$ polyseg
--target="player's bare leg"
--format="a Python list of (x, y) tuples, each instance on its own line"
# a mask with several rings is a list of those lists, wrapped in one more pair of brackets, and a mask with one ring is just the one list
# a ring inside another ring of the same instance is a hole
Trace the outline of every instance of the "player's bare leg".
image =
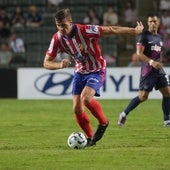
[(90, 123), (90, 120), (88, 115), (84, 110), (84, 106), (81, 100), (80, 95), (74, 95), (73, 98), (73, 112), (74, 110), (76, 120), (78, 124), (82, 129), (85, 133), (87, 137), (87, 138), (91, 138), (94, 134), (92, 127)]
[(93, 116), (97, 119), (99, 124), (95, 132), (93, 137), (92, 138), (92, 143), (89, 145), (92, 145), (98, 141), (102, 138), (108, 125), (108, 121), (105, 115), (99, 102), (93, 98), (95, 94), (95, 90), (90, 87), (86, 86), (83, 91), (81, 95), (81, 99), (84, 105), (89, 109)]

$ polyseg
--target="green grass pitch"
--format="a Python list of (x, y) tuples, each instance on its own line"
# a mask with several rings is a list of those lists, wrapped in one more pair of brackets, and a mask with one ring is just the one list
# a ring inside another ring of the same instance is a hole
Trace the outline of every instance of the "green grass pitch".
[[(99, 100), (110, 122), (109, 126), (103, 138), (98, 142), (96, 146), (83, 149), (84, 150), (72, 150), (67, 145), (67, 139), (70, 133), (81, 130), (75, 122), (74, 116), (72, 110), (72, 100), (27, 100), (5, 99), (0, 99), (0, 170), (137, 170), (170, 170), (170, 128), (163, 127), (163, 115), (161, 109), (161, 100), (149, 100), (143, 103), (130, 114), (127, 121), (126, 126), (122, 128), (117, 126), (118, 113), (128, 104), (129, 100)], [(94, 130), (96, 129), (97, 123), (96, 119), (89, 114)]]

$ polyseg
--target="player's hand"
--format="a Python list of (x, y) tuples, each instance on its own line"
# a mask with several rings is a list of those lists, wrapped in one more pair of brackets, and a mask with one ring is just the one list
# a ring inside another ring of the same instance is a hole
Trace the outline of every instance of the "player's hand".
[(160, 69), (163, 67), (163, 64), (159, 62), (154, 61), (152, 64), (152, 68), (153, 66), (154, 68), (159, 70)]
[(71, 63), (69, 59), (63, 59), (61, 62), (61, 68), (65, 68), (69, 66)]
[(137, 22), (137, 27), (136, 25), (135, 30), (136, 34), (138, 34), (142, 33), (142, 32), (144, 28), (144, 27), (141, 21), (139, 22)]

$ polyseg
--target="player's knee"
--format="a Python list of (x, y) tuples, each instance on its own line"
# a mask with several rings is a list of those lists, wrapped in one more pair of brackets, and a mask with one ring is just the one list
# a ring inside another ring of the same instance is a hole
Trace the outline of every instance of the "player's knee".
[(81, 100), (84, 105), (86, 105), (90, 103), (91, 99), (90, 97), (86, 96), (81, 96)]
[(164, 94), (163, 97), (167, 97), (165, 98), (170, 97), (170, 93), (166, 93), (168, 94)]
[(170, 91), (166, 92), (168, 93), (163, 93), (163, 97), (170, 97)]
[(170, 87), (168, 88), (167, 97), (170, 97)]
[(148, 98), (148, 96), (146, 95), (140, 95), (139, 98), (141, 102), (143, 102), (147, 100)]
[(73, 111), (75, 114), (79, 114), (83, 113), (83, 108), (82, 107), (78, 105), (74, 105), (73, 107)]
[(170, 86), (166, 87), (160, 90), (161, 94), (162, 92), (163, 97), (170, 97), (170, 87), (168, 87)]

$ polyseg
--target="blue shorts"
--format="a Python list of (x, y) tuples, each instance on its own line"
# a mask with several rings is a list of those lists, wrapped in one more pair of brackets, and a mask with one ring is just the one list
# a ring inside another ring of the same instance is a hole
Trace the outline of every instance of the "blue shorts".
[(104, 84), (106, 71), (104, 70), (102, 70), (97, 72), (86, 74), (81, 74), (76, 72), (74, 75), (73, 84), (72, 94), (75, 95), (80, 95), (83, 90), (85, 86), (88, 86), (94, 89), (96, 93), (95, 92), (95, 96), (100, 96), (100, 89), (103, 84)]
[(155, 90), (158, 90), (159, 89), (170, 85), (169, 82), (168, 76), (165, 74), (156, 74), (152, 72), (150, 74), (145, 77), (141, 77), (140, 80), (139, 90), (144, 90), (149, 92), (152, 91), (152, 90), (155, 86)]

